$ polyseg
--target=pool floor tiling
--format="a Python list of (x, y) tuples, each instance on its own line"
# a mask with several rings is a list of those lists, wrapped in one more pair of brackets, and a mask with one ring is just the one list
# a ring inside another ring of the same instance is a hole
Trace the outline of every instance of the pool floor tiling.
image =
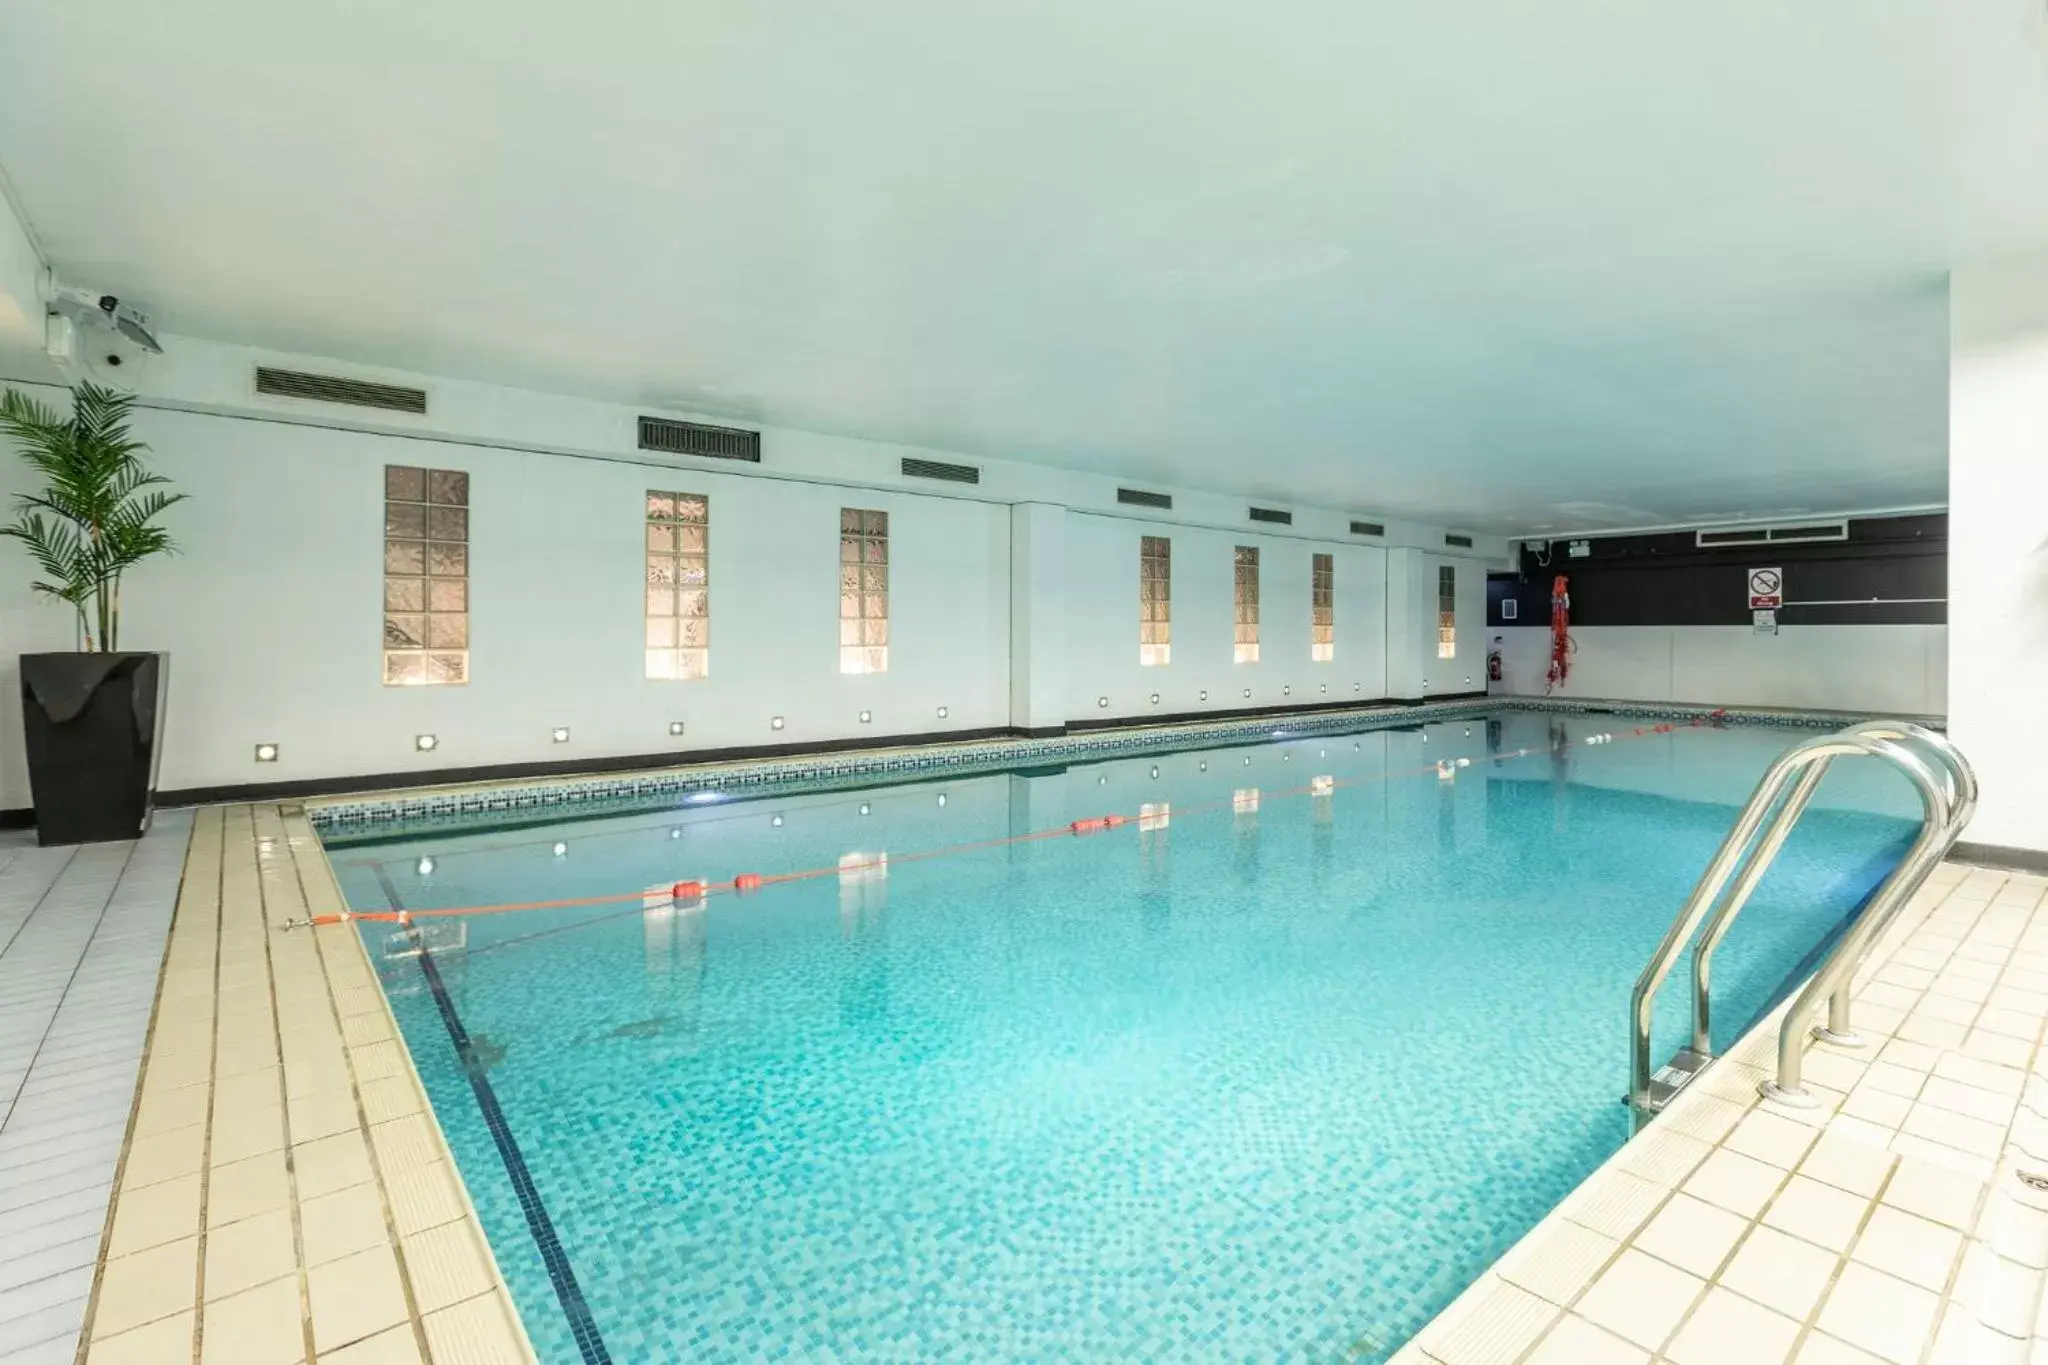
[[(1769, 1019), (1395, 1357), (1403, 1365), (1758, 1365), (1795, 1360), (1805, 1365), (2039, 1365), (2048, 1358), (2039, 1306), (2048, 1259), (2048, 1197), (2015, 1176), (2048, 1166), (2048, 1085), (2036, 1050), (2048, 1008), (2048, 930), (2041, 878), (1949, 865), (1915, 901), (1859, 976), (1857, 1022), (1870, 1047), (1810, 1051), (1807, 1075), (1825, 1099), (1820, 1110), (1793, 1112), (1755, 1098), (1776, 1034)], [(354, 926), (297, 927), (343, 906), (325, 855), (297, 805), (206, 808), (194, 820), (145, 1058), (84, 1322), (84, 1365), (181, 1362), (489, 1365), (535, 1358)], [(9, 867), (0, 867), (0, 914), (7, 912)], [(0, 1358), (70, 1360), (65, 1350)]]

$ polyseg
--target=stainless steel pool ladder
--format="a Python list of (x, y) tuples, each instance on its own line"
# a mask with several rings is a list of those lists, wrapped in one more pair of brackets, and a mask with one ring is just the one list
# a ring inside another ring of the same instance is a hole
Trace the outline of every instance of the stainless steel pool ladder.
[[(1851, 991), (1855, 970), (1891, 921), (1960, 837), (1977, 804), (1978, 785), (1972, 766), (1943, 734), (1904, 721), (1871, 721), (1793, 746), (1769, 768), (1635, 985), (1632, 997), (1632, 1064), (1628, 1101), (1639, 1129), (1711, 1060), (1711, 957), (1798, 821), (1836, 757), (1861, 754), (1886, 760), (1912, 780), (1924, 808), (1920, 831), (1784, 1016), (1776, 1079), (1763, 1082), (1763, 1093), (1785, 1104), (1814, 1104), (1800, 1082), (1807, 1024), (1823, 998), (1829, 999), (1828, 1023), (1813, 1030), (1815, 1037), (1843, 1046), (1860, 1046), (1851, 1026)], [(1650, 1035), (1655, 994), (1688, 941), (1693, 943), (1693, 1024), (1691, 1040), (1664, 1070), (1651, 1074)]]

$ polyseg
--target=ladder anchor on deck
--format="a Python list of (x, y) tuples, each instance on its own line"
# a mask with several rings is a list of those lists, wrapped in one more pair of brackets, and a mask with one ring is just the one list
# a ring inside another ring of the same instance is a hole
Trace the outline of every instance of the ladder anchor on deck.
[[(1759, 1087), (1766, 1097), (1799, 1108), (1817, 1104), (1800, 1080), (1808, 1025), (1823, 999), (1828, 1001), (1828, 1022), (1811, 1030), (1814, 1038), (1842, 1047), (1862, 1046), (1851, 1024), (1850, 994), (1855, 971), (1890, 923), (1959, 839), (1977, 805), (1978, 785), (1972, 766), (1943, 734), (1904, 721), (1870, 721), (1800, 743), (1779, 757), (1766, 772), (1635, 985), (1631, 1003), (1632, 1044), (1630, 1084), (1626, 1099), (1638, 1131), (1713, 1060), (1711, 1037), (1711, 967), (1713, 954), (1773, 861), (1837, 756), (1878, 757), (1906, 774), (1923, 802), (1920, 831), (1790, 1007), (1781, 1026), (1777, 1074)], [(1692, 945), (1692, 1039), (1664, 1068), (1652, 1072), (1650, 1034), (1655, 995), (1688, 942)]]

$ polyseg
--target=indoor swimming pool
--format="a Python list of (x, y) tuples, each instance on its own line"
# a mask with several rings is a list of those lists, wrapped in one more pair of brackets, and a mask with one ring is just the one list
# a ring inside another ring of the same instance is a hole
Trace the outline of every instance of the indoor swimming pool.
[[(1694, 725), (1641, 735), (1621, 716), (1505, 711), (1449, 721), (880, 786), (735, 799), (712, 791), (645, 813), (377, 838), (373, 828), (326, 835), (351, 908), (485, 911), (360, 928), (497, 1256), (542, 1360), (1384, 1360), (1625, 1140), (1629, 988), (1763, 768), (1809, 730)], [(1721, 1045), (1765, 1010), (1875, 882), (1918, 811), (1896, 772), (1844, 760), (1715, 960)], [(1659, 1060), (1679, 1043), (1685, 992), (1667, 990), (1658, 1019)], [(715, 884), (705, 900), (643, 894), (681, 881)]]

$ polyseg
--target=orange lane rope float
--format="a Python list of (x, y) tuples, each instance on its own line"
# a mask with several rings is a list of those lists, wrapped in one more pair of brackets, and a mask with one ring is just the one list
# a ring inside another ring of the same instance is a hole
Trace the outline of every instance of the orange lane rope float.
[[(347, 911), (312, 916), (286, 927), (315, 927), (361, 921), (410, 925), (425, 919), (588, 908), (645, 902), (665, 889), (640, 887), (633, 890), (578, 897), (453, 907), (382, 911)], [(1103, 832), (1142, 822), (1135, 816), (1112, 814), (1074, 821), (1049, 829), (890, 855), (891, 866), (1005, 847), (1027, 842)], [(839, 876), (844, 869), (838, 864), (774, 874), (742, 873), (722, 882), (683, 880), (665, 888), (676, 903), (695, 903), (717, 894), (750, 892), (771, 886)], [(1313, 778), (1308, 785), (1262, 792), (1263, 800), (1295, 796), (1328, 796), (1335, 788), (1416, 776), (1448, 778), (1472, 760), (1462, 759), (1379, 773), (1366, 778), (1341, 781), (1329, 776)], [(1620, 734), (1590, 735), (1571, 743), (1591, 745), (1691, 728), (1725, 719), (1725, 710), (1717, 710), (1681, 725), (1665, 723)], [(1174, 809), (1181, 816), (1234, 808), (1235, 795)], [(1523, 758), (1538, 751), (1523, 748), (1490, 756), (1497, 763)]]

